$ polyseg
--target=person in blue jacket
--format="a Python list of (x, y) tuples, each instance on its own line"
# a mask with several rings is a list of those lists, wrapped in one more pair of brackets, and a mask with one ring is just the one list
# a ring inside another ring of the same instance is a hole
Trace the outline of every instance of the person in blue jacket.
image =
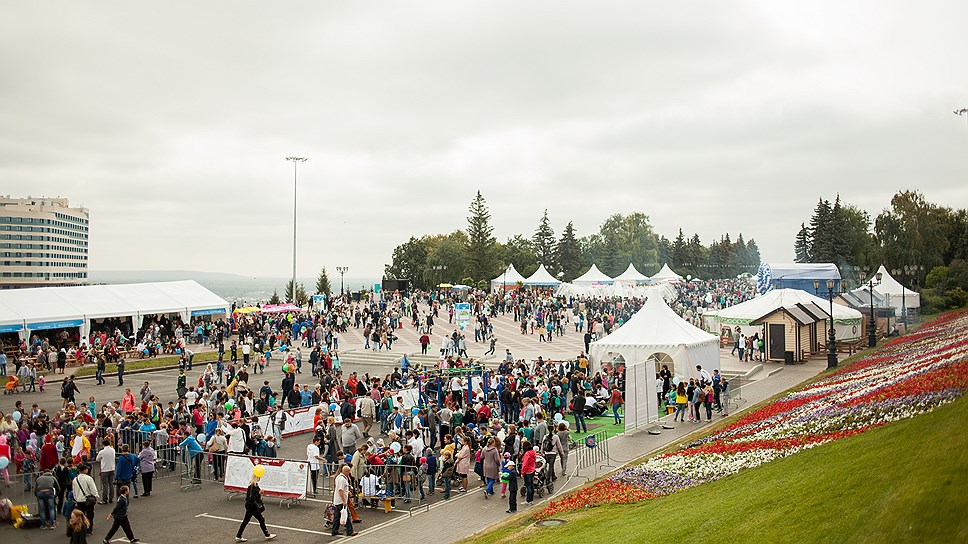
[[(179, 444), (179, 448), (187, 452), (191, 463), (193, 476), (192, 483), (200, 483), (201, 479), (200, 474), (201, 464), (200, 462), (202, 457), (203, 447), (198, 441), (195, 436), (189, 435)], [(200, 435), (203, 439), (205, 435)]]

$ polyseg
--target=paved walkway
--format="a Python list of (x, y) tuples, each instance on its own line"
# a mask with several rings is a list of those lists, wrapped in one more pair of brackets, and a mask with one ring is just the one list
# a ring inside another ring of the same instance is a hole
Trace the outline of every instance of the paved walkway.
[[(360, 544), (385, 542), (389, 539), (405, 542), (453, 542), (482, 531), (509, 518), (506, 512), (508, 502), (497, 497), (485, 501), (480, 489), (474, 489), (467, 494), (449, 502), (435, 504), (427, 511), (379, 525), (363, 528), (358, 536), (339, 539)], [(614, 437), (607, 442), (613, 466), (620, 466), (682, 439), (708, 424), (674, 423), (675, 429), (662, 431), (658, 436), (644, 431)], [(788, 366), (768, 377), (746, 384), (740, 393), (742, 410), (813, 377), (826, 367), (825, 361), (816, 359), (802, 365)], [(536, 500), (534, 506), (527, 509), (520, 500), (518, 506), (519, 515), (529, 515), (566, 491), (576, 488), (590, 480), (603, 475), (609, 468), (587, 467), (563, 485), (561, 478), (554, 497)], [(470, 482), (476, 481), (476, 475), (471, 475)], [(576, 454), (572, 453), (572, 463)]]

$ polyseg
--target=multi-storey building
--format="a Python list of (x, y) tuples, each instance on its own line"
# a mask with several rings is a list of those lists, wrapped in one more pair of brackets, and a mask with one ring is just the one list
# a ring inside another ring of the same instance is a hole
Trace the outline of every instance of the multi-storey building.
[(89, 220), (89, 209), (71, 206), (66, 198), (14, 198), (0, 196), (0, 289), (32, 287), (82, 285), (88, 283)]

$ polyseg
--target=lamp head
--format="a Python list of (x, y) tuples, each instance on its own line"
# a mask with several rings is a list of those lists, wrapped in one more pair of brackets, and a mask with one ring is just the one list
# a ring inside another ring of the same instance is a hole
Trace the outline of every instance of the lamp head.
[(833, 279), (829, 279), (827, 280), (826, 281), (826, 285), (828, 290), (833, 291), (833, 290), (835, 286), (835, 282)]
[(879, 272), (875, 274), (875, 277), (878, 282), (880, 282), (882, 278), (882, 273)]
[(820, 285), (820, 281), (818, 280), (814, 280), (813, 283), (815, 291), (819, 291)]

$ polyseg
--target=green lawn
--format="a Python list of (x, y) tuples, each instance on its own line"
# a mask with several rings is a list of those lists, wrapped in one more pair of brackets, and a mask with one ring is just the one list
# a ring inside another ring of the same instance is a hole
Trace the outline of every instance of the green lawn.
[(467, 542), (513, 542), (524, 538), (528, 543), (653, 542), (665, 544), (683, 542), (799, 543), (804, 542), (915, 543), (968, 541), (968, 436), (962, 428), (968, 417), (968, 398), (963, 398), (936, 411), (806, 451), (720, 480), (658, 499), (627, 506), (612, 505), (560, 515), (567, 523), (557, 528), (538, 528), (522, 516), (492, 531), (470, 538)]
[[(152, 358), (139, 359), (135, 357), (125, 359), (125, 371), (126, 373), (136, 370), (141, 370), (151, 368), (157, 368), (177, 365), (180, 357), (179, 355), (171, 355)], [(196, 353), (193, 359), (193, 365), (205, 364), (217, 360), (218, 356), (217, 351), (209, 351), (211, 352)], [(73, 374), (77, 377), (94, 376), (96, 373), (96, 365), (86, 365), (80, 368), (68, 369), (68, 374)], [(112, 373), (116, 372), (116, 367), (113, 365), (108, 365), (105, 372)]]

